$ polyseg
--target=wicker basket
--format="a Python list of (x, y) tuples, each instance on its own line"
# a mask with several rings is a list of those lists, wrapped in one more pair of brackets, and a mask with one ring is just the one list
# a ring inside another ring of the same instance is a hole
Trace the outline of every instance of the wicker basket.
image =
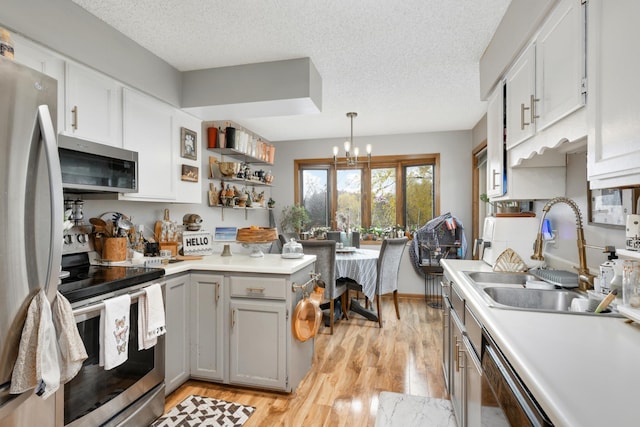
[(278, 239), (276, 230), (275, 228), (261, 227), (257, 228), (259, 229), (243, 228), (238, 229), (237, 233), (236, 240), (240, 242), (253, 243), (259, 243), (270, 242)]

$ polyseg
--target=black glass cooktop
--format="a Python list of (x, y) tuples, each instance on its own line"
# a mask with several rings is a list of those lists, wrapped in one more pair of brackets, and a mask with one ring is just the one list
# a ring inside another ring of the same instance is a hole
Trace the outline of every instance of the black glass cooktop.
[(71, 303), (129, 287), (142, 283), (154, 280), (164, 275), (164, 269), (159, 268), (120, 266), (107, 266), (89, 265), (87, 254), (75, 254), (63, 256), (62, 269), (70, 273), (69, 277), (65, 278), (58, 287), (58, 291)]

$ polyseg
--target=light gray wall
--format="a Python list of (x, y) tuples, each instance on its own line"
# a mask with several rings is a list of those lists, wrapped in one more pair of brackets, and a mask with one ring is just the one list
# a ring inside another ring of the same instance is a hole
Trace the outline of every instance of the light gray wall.
[[(371, 144), (373, 148), (372, 156), (385, 155), (404, 155), (422, 153), (440, 153), (440, 213), (450, 212), (461, 219), (466, 225), (471, 223), (471, 131), (456, 131), (449, 132), (359, 137), (355, 135), (354, 139), (357, 146), (361, 147), (361, 153), (365, 144)], [(294, 192), (293, 174), (294, 160), (313, 158), (331, 158), (333, 145), (342, 146), (344, 139), (321, 139), (319, 140), (291, 141), (276, 142), (275, 180), (272, 196), (280, 206), (292, 204)]]
[[(367, 144), (371, 144), (373, 148), (373, 156), (384, 155), (400, 155), (422, 153), (440, 153), (440, 213), (450, 212), (461, 220), (465, 226), (465, 234), (468, 240), (471, 235), (471, 154), (472, 148), (471, 131), (455, 131), (434, 133), (418, 134), (354, 137), (356, 145), (362, 148)], [(276, 142), (276, 163), (274, 168), (275, 178), (271, 196), (277, 201), (276, 215), (282, 207), (293, 203), (294, 187), (293, 179), (294, 160), (309, 158), (332, 158), (332, 148), (336, 145), (342, 147), (344, 139), (323, 139), (321, 140)], [(407, 294), (424, 294), (424, 276), (415, 271), (410, 261), (407, 248), (401, 267), (399, 292)], [(470, 257), (469, 250), (466, 257)]]
[(5, 27), (57, 52), (95, 69), (113, 78), (157, 97), (174, 106), (181, 106), (181, 75), (179, 71), (78, 6), (70, 0), (3, 0), (0, 9), (0, 25)]

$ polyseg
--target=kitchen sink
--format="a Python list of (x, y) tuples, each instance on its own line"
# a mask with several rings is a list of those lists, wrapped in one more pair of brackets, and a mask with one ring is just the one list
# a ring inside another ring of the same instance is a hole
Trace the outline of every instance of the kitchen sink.
[(518, 272), (463, 272), (471, 281), (473, 290), (477, 292), (486, 302), (491, 307), (503, 309), (533, 311), (602, 316), (622, 316), (614, 309), (605, 311), (601, 313), (571, 311), (570, 308), (573, 300), (577, 298), (587, 300), (587, 294), (578, 291), (564, 288), (548, 289), (525, 288), (524, 286), (528, 280), (540, 280), (531, 274)]
[(490, 284), (517, 285), (524, 285), (527, 280), (537, 280), (535, 276), (525, 273), (503, 272), (468, 272), (467, 275), (471, 280), (477, 283)]
[(568, 290), (549, 290), (501, 287), (485, 287), (483, 290), (492, 300), (499, 304), (515, 308), (551, 311), (569, 311), (573, 299), (578, 298), (586, 298), (577, 292)]

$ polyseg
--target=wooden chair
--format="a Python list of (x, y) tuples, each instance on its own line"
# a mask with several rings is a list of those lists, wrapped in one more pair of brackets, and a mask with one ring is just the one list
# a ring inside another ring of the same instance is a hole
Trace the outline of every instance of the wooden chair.
[[(330, 333), (333, 334), (335, 317), (335, 299), (344, 295), (347, 289), (345, 284), (337, 285), (335, 274), (336, 242), (332, 240), (304, 240), (299, 242), (302, 244), (304, 253), (308, 255), (316, 255), (316, 259), (315, 272), (321, 274), (320, 279), (324, 281), (325, 287), (324, 299), (329, 302), (329, 321)], [(342, 314), (346, 316), (346, 302), (343, 297), (341, 308)]]
[[(382, 322), (380, 298), (383, 294), (393, 293), (394, 302), (397, 318), (400, 319), (397, 291), (398, 287), (398, 275), (401, 261), (408, 239), (407, 237), (383, 240), (377, 263), (376, 294), (375, 299), (376, 299), (377, 319), (380, 327), (382, 327)], [(348, 291), (353, 290), (363, 292), (363, 286), (355, 281), (346, 282), (347, 289), (345, 299), (349, 302)]]

